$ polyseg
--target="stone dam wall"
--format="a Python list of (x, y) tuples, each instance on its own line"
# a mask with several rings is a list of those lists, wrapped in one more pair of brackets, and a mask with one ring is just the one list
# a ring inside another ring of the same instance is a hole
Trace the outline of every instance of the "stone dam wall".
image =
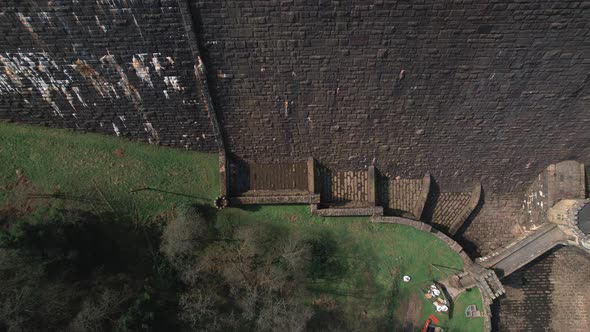
[(199, 22), (199, 33), (210, 75), (211, 88), (231, 152), (242, 158), (260, 161), (293, 159), (302, 160), (310, 155), (325, 164), (362, 168), (375, 163), (378, 168), (403, 177), (420, 177), (428, 170), (444, 187), (480, 180), (488, 192), (506, 194), (524, 190), (526, 184), (550, 162), (569, 158), (585, 160), (590, 156), (590, 147), (583, 142), (590, 138), (588, 111), (590, 107), (590, 3), (586, 1), (472, 1), (302, 0), (256, 1), (202, 0), (191, 2)]
[[(519, 234), (518, 221), (523, 191), (548, 164), (568, 159), (590, 161), (590, 5), (590, 1), (486, 0), (100, 0), (4, 0), (0, 2), (0, 120), (4, 120), (113, 135), (190, 150), (214, 152), (221, 146), (211, 119), (216, 113), (229, 157), (239, 161), (270, 162), (297, 162), (312, 157), (329, 168), (357, 171), (372, 165), (391, 177), (420, 178), (428, 171), (443, 191), (462, 191), (481, 181), (483, 188), (481, 204), (462, 236), (473, 252), (484, 255), (513, 240)], [(566, 296), (589, 281), (573, 272), (583, 258), (561, 249), (520, 272), (526, 282), (511, 276), (516, 287), (497, 305), (496, 324), (500, 330), (535, 330), (540, 324), (553, 331), (559, 328), (528, 313), (546, 298), (528, 302), (537, 288), (547, 286), (551, 307), (546, 316), (566, 324), (560, 317), (570, 317), (568, 330), (583, 330), (590, 314), (590, 306), (576, 299), (576, 314), (571, 314)], [(206, 72), (215, 112), (209, 104), (195, 70)], [(520, 319), (511, 312), (523, 312), (526, 318)]]

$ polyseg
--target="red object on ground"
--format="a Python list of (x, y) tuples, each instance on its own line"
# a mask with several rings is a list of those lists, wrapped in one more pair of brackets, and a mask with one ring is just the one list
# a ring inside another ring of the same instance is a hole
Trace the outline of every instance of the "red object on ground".
[(422, 332), (426, 332), (430, 322), (432, 321), (429, 319), (427, 319), (423, 328)]
[(430, 315), (429, 319), (434, 323), (437, 324), (439, 323), (439, 320), (434, 315)]

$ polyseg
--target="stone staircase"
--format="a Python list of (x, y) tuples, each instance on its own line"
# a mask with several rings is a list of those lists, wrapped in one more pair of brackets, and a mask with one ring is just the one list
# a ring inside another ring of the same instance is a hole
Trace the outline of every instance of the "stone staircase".
[(504, 294), (505, 294), (505, 290), (500, 280), (494, 271), (490, 270), (486, 270), (486, 272), (475, 277), (480, 287), (487, 295), (487, 296), (493, 300)]
[(541, 255), (557, 245), (567, 243), (568, 236), (560, 230), (557, 225), (551, 223), (547, 223), (530, 233), (524, 238), (520, 239), (509, 244), (498, 251), (484, 257), (478, 258), (476, 262), (485, 267), (499, 272), (502, 278), (512, 273)]

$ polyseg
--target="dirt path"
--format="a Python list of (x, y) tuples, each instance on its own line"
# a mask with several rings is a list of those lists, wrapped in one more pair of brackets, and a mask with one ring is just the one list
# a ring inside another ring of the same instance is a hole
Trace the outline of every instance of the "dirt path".
[(418, 330), (422, 326), (421, 315), (423, 303), (422, 299), (417, 295), (414, 294), (407, 299), (400, 307), (396, 312), (395, 315), (399, 320), (403, 322), (403, 325), (397, 328), (396, 331), (402, 332), (414, 332)]

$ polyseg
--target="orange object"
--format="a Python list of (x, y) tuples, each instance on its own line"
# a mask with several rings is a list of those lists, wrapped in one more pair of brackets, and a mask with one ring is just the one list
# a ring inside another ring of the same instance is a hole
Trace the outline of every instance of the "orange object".
[(429, 319), (434, 323), (437, 324), (439, 323), (439, 320), (434, 315), (430, 315)]

